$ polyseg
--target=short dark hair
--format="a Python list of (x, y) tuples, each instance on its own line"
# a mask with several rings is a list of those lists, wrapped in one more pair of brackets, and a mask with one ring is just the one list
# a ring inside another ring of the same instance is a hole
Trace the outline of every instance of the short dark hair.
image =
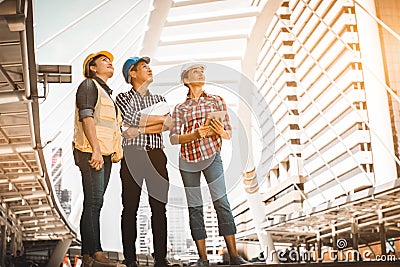
[[(140, 60), (131, 66), (129, 70), (128, 75), (130, 75), (130, 72), (133, 71), (137, 71), (138, 64), (141, 62), (146, 62), (144, 63), (149, 64), (144, 60), (142, 59)], [(133, 81), (133, 79), (129, 78), (128, 80), (130, 81), (130, 84), (134, 84), (132, 83)]]
[(92, 66), (96, 66), (96, 62), (95, 61), (99, 58), (103, 56), (105, 56), (101, 54), (99, 55), (98, 55), (89, 60), (87, 64), (88, 72), (88, 73), (87, 77), (90, 78), (94, 78), (96, 75), (97, 74), (93, 71), (92, 71), (90, 67)]
[(131, 69), (130, 67), (129, 72), (132, 71), (137, 71), (137, 64), (141, 61), (138, 62), (131, 66)]

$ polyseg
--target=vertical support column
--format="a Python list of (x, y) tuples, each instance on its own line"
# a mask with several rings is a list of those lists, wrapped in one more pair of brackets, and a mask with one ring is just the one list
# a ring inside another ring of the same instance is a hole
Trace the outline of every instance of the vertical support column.
[(67, 239), (65, 240), (61, 240), (57, 243), (56, 247), (53, 252), (51, 256), (47, 265), (47, 267), (60, 266), (72, 242), (72, 239)]
[[(375, 185), (383, 184), (397, 178), (396, 166), (394, 158), (394, 148), (389, 109), (387, 92), (385, 88), (385, 77), (381, 46), (378, 25), (364, 10), (356, 4), (355, 9), (359, 39), (360, 50), (363, 67), (364, 79), (367, 108), (370, 128), (372, 156), (375, 178)], [(359, 0), (358, 2), (371, 14), (376, 15), (375, 0)]]
[(1, 233), (0, 234), (0, 243), (1, 241), (0, 248), (0, 266), (5, 266), (6, 253), (7, 237), (7, 233), (6, 235), (7, 229), (6, 225), (2, 225), (0, 228)]
[(383, 215), (381, 209), (378, 209), (377, 211), (378, 217), (378, 221), (379, 225), (378, 227), (380, 239), (381, 247), (381, 256), (385, 256), (387, 255), (386, 250), (387, 252), (386, 245), (386, 241), (387, 239), (386, 234), (385, 223), (383, 220)]
[(249, 172), (243, 173), (242, 179), (246, 193), (247, 193), (247, 199), (253, 219), (257, 235), (265, 258), (267, 263), (278, 263), (277, 257), (274, 244), (271, 233), (261, 228), (261, 224), (265, 221), (265, 210), (263, 205), (260, 204), (264, 202), (262, 202), (257, 180), (255, 170)]
[(311, 261), (311, 249), (310, 244), (306, 238), (305, 241), (305, 246), (306, 252), (304, 256), (304, 259), (306, 263), (312, 262)]
[(359, 253), (359, 246), (358, 227), (358, 223), (357, 219), (353, 217), (352, 219), (351, 228), (351, 233), (352, 241), (353, 245), (352, 245), (354, 252), (354, 261), (359, 261), (361, 260), (361, 256)]
[(16, 254), (17, 247), (16, 240), (16, 235), (14, 232), (11, 234), (10, 247), (11, 254), (15, 256)]
[[(247, 104), (251, 105), (254, 100), (252, 94), (256, 89), (253, 83), (255, 74), (257, 67), (257, 62), (267, 29), (282, 1), (270, 1), (266, 1), (262, 6), (260, 13), (257, 17), (247, 42), (244, 54), (242, 56), (243, 59), (241, 64), (242, 76), (239, 86), (239, 94), (245, 101), (240, 101), (238, 110), (242, 120), (244, 130), (239, 131), (239, 138), (245, 138), (240, 144), (240, 150), (243, 151), (249, 150), (249, 155), (246, 159), (242, 159), (247, 163), (244, 172), (243, 179), (245, 180), (249, 174), (255, 170), (257, 166), (254, 166), (253, 152), (252, 147), (252, 122), (250, 114), (246, 114)], [(247, 197), (249, 204), (249, 208), (253, 214), (255, 223), (255, 225), (260, 224), (261, 221), (256, 218), (259, 218), (265, 221), (265, 212), (263, 212), (264, 203), (260, 202), (261, 197), (257, 187), (257, 191), (252, 193), (247, 192)], [(262, 249), (264, 250), (264, 254), (267, 259), (267, 263), (279, 263), (276, 256), (274, 260), (268, 257), (271, 252), (276, 250), (270, 233), (262, 230), (259, 225), (256, 229)], [(263, 213), (258, 214), (259, 210)]]
[(16, 237), (16, 251), (24, 251), (24, 248), (22, 240), (22, 235), (20, 234), (19, 233)]
[(143, 39), (143, 45), (141, 50), (138, 54), (148, 56), (152, 58), (156, 52), (160, 41), (161, 34), (163, 29), (163, 25), (165, 24), (171, 7), (174, 1), (170, 0), (154, 0), (153, 3), (153, 8), (148, 21), (148, 28)]
[(316, 262), (322, 262), (323, 258), (322, 260), (322, 244), (320, 234), (320, 232), (317, 232), (317, 257)]
[(379, 224), (379, 233), (381, 246), (382, 256), (386, 256), (386, 239), (387, 241), (386, 235), (385, 224), (386, 223), (382, 222), (380, 223)]
[(333, 256), (334, 256), (333, 258), (336, 263), (338, 260), (338, 252), (337, 239), (336, 228), (333, 222), (331, 225), (332, 236), (332, 240)]

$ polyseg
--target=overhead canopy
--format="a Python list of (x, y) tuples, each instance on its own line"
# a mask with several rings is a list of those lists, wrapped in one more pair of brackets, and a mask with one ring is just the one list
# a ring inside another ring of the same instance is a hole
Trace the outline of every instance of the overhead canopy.
[(32, 1), (5, 0), (0, 2), (0, 203), (0, 225), (6, 225), (7, 230), (23, 240), (56, 239), (72, 238), (76, 237), (76, 232), (67, 221), (63, 212), (59, 207), (58, 201), (54, 194), (44, 160), (40, 135), (38, 92), (37, 81), (37, 70), (34, 45), (32, 11)]

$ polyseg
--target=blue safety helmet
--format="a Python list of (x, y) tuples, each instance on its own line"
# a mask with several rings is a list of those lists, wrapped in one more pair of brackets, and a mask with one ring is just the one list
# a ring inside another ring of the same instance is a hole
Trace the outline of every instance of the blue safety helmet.
[(150, 63), (150, 58), (148, 57), (131, 57), (127, 59), (123, 65), (122, 72), (126, 82), (129, 83), (131, 82), (130, 72), (135, 64), (141, 61), (143, 61), (147, 63), (147, 64)]

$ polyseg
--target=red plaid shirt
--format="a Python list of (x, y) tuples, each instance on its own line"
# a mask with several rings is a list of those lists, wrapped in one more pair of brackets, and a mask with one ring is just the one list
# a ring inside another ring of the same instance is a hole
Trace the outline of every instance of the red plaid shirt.
[[(173, 122), (173, 126), (170, 132), (170, 135), (179, 135), (193, 133), (198, 128), (205, 123), (207, 116), (210, 112), (227, 110), (225, 102), (222, 97), (216, 95), (206, 94), (204, 91), (197, 101), (188, 97), (187, 97), (186, 101), (175, 106), (172, 116)], [(212, 157), (220, 148), (222, 144), (222, 138), (218, 135), (213, 136), (181, 144), (181, 158), (186, 161), (193, 162), (198, 162)], [(229, 120), (229, 116), (227, 114), (223, 123), (225, 130), (232, 130)]]

